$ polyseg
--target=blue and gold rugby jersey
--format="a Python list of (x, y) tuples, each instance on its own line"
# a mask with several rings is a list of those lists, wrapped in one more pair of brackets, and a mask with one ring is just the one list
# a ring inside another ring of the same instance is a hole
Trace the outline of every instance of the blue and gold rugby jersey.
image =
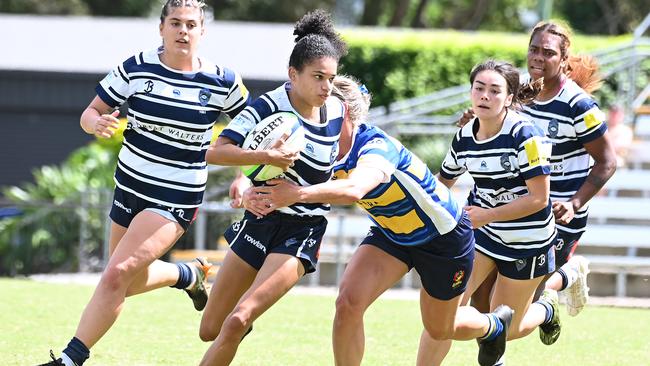
[[(501, 131), (496, 135), (488, 139), (477, 141), (473, 132), (479, 121), (475, 118), (458, 131), (443, 162), (440, 174), (447, 179), (454, 179), (467, 171), (473, 177), (475, 184), (468, 200), (468, 204), (488, 209), (507, 204), (528, 193), (525, 181), (536, 176), (550, 174), (550, 166), (548, 160), (551, 148), (550, 142), (539, 128), (522, 116), (510, 110), (505, 118)], [(545, 252), (554, 241), (556, 232), (550, 201), (544, 209), (525, 217), (505, 222), (493, 222), (475, 230), (476, 248), (492, 257), (504, 260), (512, 260), (530, 257)]]
[[(335, 97), (328, 98), (325, 105), (321, 109), (321, 123), (314, 123), (302, 117), (292, 106), (289, 100), (288, 93), (290, 82), (285, 84), (261, 96), (250, 106), (246, 108), (230, 122), (220, 135), (231, 139), (241, 147), (247, 134), (251, 132), (258, 123), (271, 114), (278, 112), (291, 112), (298, 116), (305, 130), (305, 146), (300, 153), (299, 159), (294, 162), (294, 166), (289, 168), (283, 175), (300, 186), (308, 186), (328, 181), (331, 177), (334, 163), (339, 151), (339, 141), (344, 115), (344, 107), (341, 101)], [(277, 210), (284, 213), (296, 215), (323, 215), (330, 211), (329, 204), (315, 203), (298, 203)], [(262, 185), (264, 182), (253, 182), (257, 185)]]
[(249, 103), (249, 95), (238, 74), (231, 70), (219, 67), (201, 58), (201, 69), (196, 72), (183, 72), (169, 68), (159, 61), (160, 50), (150, 50), (131, 57), (111, 71), (96, 87), (97, 95), (109, 106), (116, 107), (128, 101), (127, 128), (124, 132), (124, 142), (119, 154), (114, 180), (118, 187), (146, 200), (168, 206), (182, 208), (198, 207), (201, 203), (207, 180), (207, 166), (204, 156), (210, 144), (213, 125), (222, 111), (234, 117)]
[[(584, 144), (603, 136), (607, 128), (604, 114), (592, 98), (572, 80), (567, 79), (564, 85), (556, 96), (548, 101), (540, 102), (536, 101), (525, 107), (522, 112), (526, 116), (542, 129), (553, 144), (552, 152), (550, 160), (551, 166), (551, 200), (556, 201), (567, 201), (575, 194), (584, 183), (594, 161), (585, 149)], [(588, 205), (575, 213), (574, 219), (567, 225), (557, 224), (558, 230), (573, 233), (583, 232), (587, 223)]]
[(446, 234), (455, 228), (462, 215), (462, 208), (455, 200), (447, 187), (439, 183), (425, 164), (396, 140), (377, 127), (361, 124), (356, 131), (351, 149), (335, 168), (335, 178), (345, 178), (358, 166), (370, 165), (381, 170), (385, 177), (384, 181), (365, 195), (357, 204), (367, 212), (370, 218), (385, 235), (397, 244), (408, 246), (425, 243), (440, 235)]

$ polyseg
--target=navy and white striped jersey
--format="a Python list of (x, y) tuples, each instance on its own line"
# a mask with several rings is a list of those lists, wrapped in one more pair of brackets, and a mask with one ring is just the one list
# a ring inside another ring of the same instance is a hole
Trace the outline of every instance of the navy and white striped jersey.
[(369, 166), (381, 170), (384, 174), (384, 181), (365, 195), (357, 204), (366, 211), (371, 219), (384, 234), (397, 244), (409, 246), (425, 243), (454, 229), (462, 215), (462, 208), (456, 201), (448, 188), (439, 182), (425, 164), (396, 140), (377, 127), (361, 124), (356, 131), (351, 149), (335, 168), (334, 178), (346, 178), (356, 167)]
[[(584, 144), (603, 136), (607, 128), (604, 114), (592, 98), (572, 80), (567, 79), (560, 91), (554, 98), (543, 102), (536, 101), (524, 107), (522, 113), (539, 126), (553, 143), (552, 154), (550, 160), (552, 169), (551, 174), (551, 200), (556, 201), (567, 201), (575, 194), (584, 183), (594, 161), (585, 149)], [(567, 225), (558, 224), (558, 230), (573, 233), (583, 232), (587, 223), (588, 205), (575, 213), (574, 219)]]
[[(241, 147), (245, 138), (254, 128), (257, 124), (269, 115), (279, 112), (291, 112), (298, 116), (305, 130), (305, 146), (300, 153), (299, 159), (284, 173), (285, 177), (302, 186), (308, 186), (328, 181), (331, 177), (333, 165), (339, 151), (339, 141), (344, 115), (344, 107), (341, 101), (335, 97), (328, 98), (325, 105), (321, 109), (321, 123), (314, 123), (304, 118), (292, 107), (288, 95), (290, 84), (288, 82), (274, 90), (262, 95), (250, 106), (244, 109), (238, 116), (233, 119), (220, 135), (231, 139)], [(314, 203), (298, 203), (277, 210), (284, 213), (296, 215), (325, 215), (330, 209), (329, 204)], [(263, 182), (254, 182), (254, 184), (263, 184)]]
[[(500, 132), (496, 135), (488, 139), (477, 141), (473, 132), (479, 128), (476, 118), (459, 130), (452, 142), (450, 149), (442, 164), (440, 175), (447, 179), (455, 179), (466, 171), (473, 177), (475, 184), (469, 198), (469, 204), (488, 209), (505, 205), (528, 193), (525, 181), (536, 176), (550, 174), (550, 166), (548, 160), (551, 150), (550, 140), (545, 138), (541, 129), (516, 112), (509, 110)], [(546, 251), (554, 242), (556, 231), (550, 200), (544, 209), (525, 217), (505, 222), (493, 222), (475, 230), (476, 248), (492, 257), (509, 261), (533, 256)]]
[(109, 106), (116, 107), (128, 101), (127, 128), (124, 133), (124, 142), (119, 154), (115, 177), (116, 185), (123, 190), (130, 192), (143, 199), (167, 206), (182, 208), (198, 207), (201, 203), (207, 180), (207, 167), (205, 156), (211, 140), (213, 126), (221, 111), (235, 117), (249, 102), (249, 94), (237, 72), (217, 66), (201, 58), (201, 69), (196, 72), (183, 72), (172, 69), (161, 62), (159, 56), (162, 49), (141, 52), (129, 58), (110, 72), (96, 87), (97, 95)]

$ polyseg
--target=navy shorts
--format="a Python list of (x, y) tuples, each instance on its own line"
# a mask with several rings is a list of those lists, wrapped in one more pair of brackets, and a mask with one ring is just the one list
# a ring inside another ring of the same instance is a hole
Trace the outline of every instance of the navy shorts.
[(401, 245), (392, 241), (376, 226), (372, 227), (367, 237), (362, 241), (361, 245), (372, 245), (381, 249), (387, 253), (405, 263), (409, 269), (415, 268), (421, 278), (423, 288), (431, 296), (440, 300), (450, 300), (464, 292), (473, 267), (474, 253), (474, 235), (467, 214), (463, 213), (462, 218), (454, 229), (448, 233), (439, 236), (426, 243), (412, 246)]
[(274, 212), (260, 219), (250, 212), (246, 211), (242, 220), (234, 223), (227, 229), (224, 235), (234, 253), (257, 270), (261, 268), (267, 256), (272, 253), (286, 254), (299, 258), (305, 269), (305, 273), (310, 273), (315, 271), (322, 239), (328, 222), (324, 216), (300, 216)]
[(549, 246), (545, 253), (538, 254), (528, 258), (518, 259), (513, 261), (509, 261), (495, 258), (486, 253), (480, 252), (494, 261), (500, 274), (507, 278), (519, 280), (525, 280), (547, 275), (555, 271), (555, 249), (553, 245), (549, 245)]
[(128, 192), (116, 187), (114, 193), (113, 201), (109, 217), (116, 223), (124, 227), (128, 227), (135, 216), (139, 213), (145, 210), (150, 210), (157, 213), (171, 221), (175, 221), (186, 231), (195, 219), (198, 212), (198, 208), (175, 208), (148, 201)]
[(557, 270), (563, 265), (570, 259), (578, 244), (578, 242), (583, 232), (575, 233), (571, 233), (560, 231), (558, 229), (558, 234), (555, 246), (555, 265)]

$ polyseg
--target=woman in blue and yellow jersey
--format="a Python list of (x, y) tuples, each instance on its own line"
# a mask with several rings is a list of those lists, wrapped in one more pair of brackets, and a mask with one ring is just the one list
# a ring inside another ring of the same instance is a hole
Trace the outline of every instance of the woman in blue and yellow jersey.
[(422, 280), (421, 301), (422, 320), (427, 333), (435, 339), (479, 340), (482, 346), (479, 357), (482, 365), (492, 365), (505, 350), (506, 331), (512, 316), (512, 310), (505, 305), (489, 314), (482, 314), (470, 307), (459, 307), (472, 267), (474, 256), (474, 237), (467, 214), (444, 185), (439, 184), (427, 166), (400, 143), (380, 129), (364, 123), (370, 103), (368, 90), (349, 77), (336, 76), (333, 94), (345, 102), (347, 109), (335, 171), (335, 178), (331, 181), (303, 188), (286, 180), (275, 180), (267, 182), (270, 186), (253, 188), (246, 192), (244, 202), (249, 210), (261, 216), (271, 213), (275, 208), (289, 206), (297, 202), (327, 202), (335, 204), (349, 204), (355, 202), (366, 211), (374, 224), (347, 266), (340, 287), (333, 330), (333, 342), (336, 365), (359, 365), (363, 357), (365, 342), (363, 316), (367, 308), (384, 292), (395, 284), (413, 267), (417, 270)]

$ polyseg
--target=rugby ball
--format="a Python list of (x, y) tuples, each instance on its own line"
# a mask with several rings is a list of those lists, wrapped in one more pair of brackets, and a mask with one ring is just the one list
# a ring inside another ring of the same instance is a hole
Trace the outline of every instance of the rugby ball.
[[(292, 148), (299, 150), (303, 149), (305, 144), (304, 129), (299, 119), (294, 113), (288, 112), (277, 112), (261, 120), (251, 132), (246, 137), (242, 145), (242, 149), (257, 150), (265, 150), (269, 149), (281, 138), (286, 135), (285, 144)], [(281, 168), (271, 165), (249, 165), (240, 167), (242, 171), (250, 180), (260, 181), (264, 181), (275, 178), (284, 173)]]

